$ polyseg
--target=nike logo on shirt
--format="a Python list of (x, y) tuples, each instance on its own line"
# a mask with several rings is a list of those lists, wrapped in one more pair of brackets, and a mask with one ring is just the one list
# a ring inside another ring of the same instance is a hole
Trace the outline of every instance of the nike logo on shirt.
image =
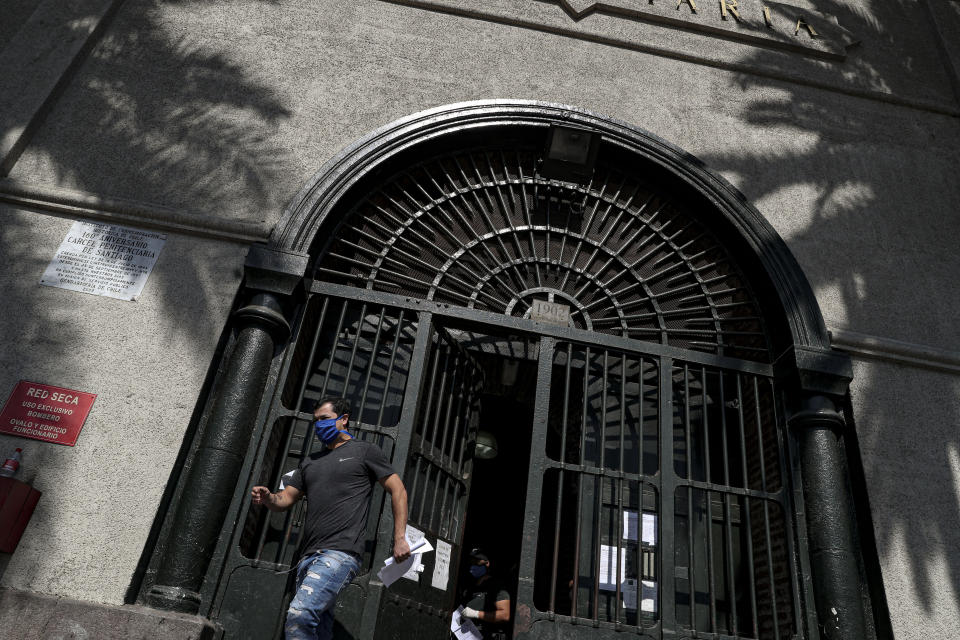
[(346, 458), (340, 458), (339, 461), (342, 462), (348, 460), (353, 459), (353, 457), (348, 457)]

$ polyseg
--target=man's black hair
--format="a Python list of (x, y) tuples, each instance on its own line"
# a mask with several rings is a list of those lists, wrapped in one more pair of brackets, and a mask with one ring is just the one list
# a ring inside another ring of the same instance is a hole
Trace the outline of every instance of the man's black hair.
[(319, 408), (325, 404), (330, 403), (337, 416), (340, 416), (344, 414), (350, 414), (351, 410), (351, 405), (349, 400), (343, 397), (338, 397), (330, 396), (318, 400), (314, 406), (314, 412), (316, 412)]

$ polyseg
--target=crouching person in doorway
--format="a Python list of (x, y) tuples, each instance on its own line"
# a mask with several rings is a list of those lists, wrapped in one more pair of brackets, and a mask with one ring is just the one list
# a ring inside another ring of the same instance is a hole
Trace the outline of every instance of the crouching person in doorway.
[(470, 563), (469, 570), (471, 583), (464, 592), (460, 602), (465, 606), (460, 615), (474, 621), (484, 640), (506, 640), (507, 627), (511, 618), (511, 603), (509, 593), (503, 588), (503, 584), (493, 571), (489, 558), (480, 548), (473, 548), (470, 553)]
[(405, 536), (407, 516), (407, 494), (402, 482), (379, 447), (373, 444), (353, 439), (348, 430), (350, 406), (345, 398), (323, 398), (314, 408), (315, 432), (324, 445), (323, 449), (307, 456), (280, 492), (272, 493), (267, 487), (257, 486), (252, 489), (252, 503), (264, 505), (272, 511), (286, 511), (303, 497), (307, 497), (307, 512), (302, 533), (304, 554), (296, 568), (296, 591), (286, 616), (285, 635), (287, 640), (326, 640), (332, 637), (334, 606), (339, 592), (358, 573), (364, 544), (364, 537), (374, 481), (379, 482), (390, 495), (394, 520), (393, 556), (398, 562), (409, 558), (410, 552)]

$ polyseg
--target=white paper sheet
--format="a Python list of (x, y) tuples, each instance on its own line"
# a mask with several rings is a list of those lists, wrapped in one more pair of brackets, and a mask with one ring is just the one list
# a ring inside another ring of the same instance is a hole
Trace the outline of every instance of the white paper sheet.
[[(657, 604), (657, 593), (658, 589), (656, 581), (640, 580), (641, 610), (644, 612), (655, 613)], [(636, 611), (637, 607), (637, 597), (638, 581), (635, 579), (627, 579), (621, 585), (621, 596), (625, 610)]]
[(414, 576), (418, 577), (418, 572), (422, 570), (422, 565), (420, 561), (422, 554), (434, 551), (433, 547), (425, 537), (417, 543), (411, 546), (411, 556), (406, 560), (400, 563), (395, 562), (392, 556), (384, 560), (384, 567), (380, 569), (377, 575), (387, 588), (397, 580), (412, 570)]
[[(411, 549), (423, 539), (424, 539), (424, 532), (408, 524), (406, 527), (406, 531), (405, 536)], [(423, 566), (418, 564), (414, 564), (409, 571), (405, 573), (402, 577), (410, 580), (419, 582), (419, 572), (423, 572)]]
[[(656, 545), (657, 515), (649, 513), (642, 513), (642, 529), (640, 533), (642, 536), (642, 541), (650, 545)], [(623, 539), (635, 541), (638, 539), (638, 512), (624, 509), (623, 516)]]
[(473, 621), (467, 618), (463, 618), (461, 614), (464, 607), (461, 605), (457, 610), (452, 613), (450, 628), (457, 640), (482, 640), (482, 636)]
[[(616, 590), (618, 582), (623, 582), (626, 578), (626, 548), (620, 548), (620, 558), (618, 563), (616, 556), (617, 546), (601, 545), (599, 587), (602, 590)], [(618, 565), (620, 569), (618, 578)]]
[(656, 545), (657, 519), (656, 515), (648, 513), (643, 513), (642, 518), (642, 541), (651, 545)]
[(641, 583), (641, 611), (646, 612), (655, 613), (657, 610), (657, 595), (658, 587), (656, 581), (642, 580)]
[(638, 540), (638, 514), (636, 511), (624, 510), (623, 515), (623, 532), (622, 536), (624, 540)]
[(278, 491), (282, 491), (285, 489), (287, 481), (291, 480), (296, 471), (297, 470), (292, 470), (287, 472), (281, 477), (278, 489)]
[(434, 569), (431, 582), (432, 586), (445, 591), (447, 587), (449, 579), (449, 569), (452, 546), (448, 543), (438, 538), (436, 546), (436, 552)]

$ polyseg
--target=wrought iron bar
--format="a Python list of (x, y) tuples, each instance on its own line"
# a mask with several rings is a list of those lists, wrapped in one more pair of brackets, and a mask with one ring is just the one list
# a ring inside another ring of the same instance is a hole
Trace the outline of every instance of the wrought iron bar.
[[(361, 338), (363, 327), (366, 321), (366, 316), (367, 304), (363, 302), (359, 316), (353, 345), (347, 369), (344, 378), (344, 391), (345, 393), (352, 375), (357, 353)], [(349, 329), (347, 337), (349, 340)]]
[[(707, 562), (710, 597), (711, 632), (718, 633), (717, 618), (716, 585), (714, 571), (713, 524), (713, 504), (710, 492), (707, 491)], [(701, 367), (701, 401), (702, 423), (704, 438), (704, 462), (705, 478), (708, 483), (712, 483), (711, 462), (710, 429), (707, 388), (708, 380), (706, 367)]]
[[(694, 536), (693, 489), (690, 485), (686, 487), (687, 498), (687, 525), (688, 547), (688, 564), (687, 571), (689, 595), (689, 612), (690, 628), (696, 631), (696, 580), (694, 550)], [(683, 421), (686, 447), (685, 452), (686, 456), (685, 465), (686, 476), (688, 481), (694, 481), (693, 475), (689, 395), (689, 365), (683, 364), (683, 409), (684, 417)]]
[[(555, 598), (559, 556), (561, 516), (563, 505), (563, 493), (565, 476), (563, 466), (558, 470), (557, 505), (555, 517), (553, 552), (549, 610), (555, 612), (556, 608)], [(561, 422), (560, 461), (566, 462), (566, 445), (569, 411), (569, 395), (571, 378), (573, 343), (567, 343), (567, 359), (565, 373), (562, 416)], [(574, 576), (574, 590), (576, 587), (576, 576)], [(571, 615), (575, 615), (575, 611), (571, 611)]]
[(391, 351), (390, 361), (387, 372), (385, 376), (384, 389), (384, 400), (381, 404), (377, 419), (377, 425), (382, 427), (383, 421), (383, 414), (387, 405), (386, 401), (386, 397), (389, 392), (390, 384), (394, 370), (400, 337), (404, 329), (404, 318), (405, 310), (400, 309), (398, 315), (393, 345)]
[(354, 411), (358, 417), (362, 417), (373, 372), (376, 363), (376, 359), (386, 311), (382, 306), (379, 316), (367, 368), (367, 373), (363, 383), (362, 391), (359, 408)]
[[(485, 221), (490, 231), (493, 232), (498, 229), (492, 222), (486, 209), (483, 205), (478, 196), (475, 188), (469, 191), (477, 205), (477, 210)], [(500, 261), (509, 261), (511, 257), (499, 234), (496, 237), (503, 253)], [(522, 275), (517, 269), (515, 274), (518, 279), (513, 283), (518, 285), (521, 291), (525, 288), (524, 280)], [(467, 182), (470, 182), (460, 163), (459, 158), (454, 157), (454, 162)], [(471, 155), (470, 160), (476, 172), (476, 165)], [(477, 171), (477, 176), (482, 184), (482, 179)]]
[[(589, 218), (583, 226), (585, 232), (591, 228), (597, 211), (609, 184), (605, 181), (601, 187), (601, 192), (590, 214)], [(578, 243), (573, 255), (569, 263), (571, 265), (576, 265), (580, 252), (582, 248), (585, 234), (578, 236)], [(568, 271), (558, 288), (562, 290), (566, 288), (570, 272)]]
[[(619, 221), (624, 213), (623, 209), (620, 209), (612, 224), (608, 225), (607, 231), (601, 239), (595, 243), (590, 256), (580, 269), (575, 272), (576, 277), (572, 286), (577, 282), (581, 273), (587, 273), (598, 253), (599, 247), (605, 247), (609, 238), (613, 231), (618, 227)], [(626, 182), (626, 176), (617, 188), (615, 194), (607, 204), (604, 214), (604, 218), (608, 217)], [(573, 295), (578, 298), (582, 293), (582, 288)], [(584, 237), (589, 229), (589, 225), (585, 230)]]
[[(500, 182), (495, 180), (495, 169), (494, 169), (488, 153), (484, 153), (483, 156), (486, 161), (491, 173), (491, 182), (494, 186), (493, 190), (496, 194), (497, 200), (500, 205), (500, 210), (511, 231), (510, 237), (512, 238), (518, 256), (524, 254), (516, 229), (510, 215), (510, 209), (507, 205), (503, 197), (502, 190)], [(497, 209), (489, 194), (489, 189), (485, 189), (484, 192), (491, 204), (491, 209)]]
[[(726, 559), (725, 564), (727, 571), (728, 586), (727, 590), (731, 624), (730, 629), (735, 636), (738, 628), (736, 597), (735, 572), (733, 562), (733, 542), (731, 498), (729, 491), (724, 491), (724, 518), (726, 542)], [(718, 388), (721, 425), (724, 483), (728, 488), (731, 484), (730, 473), (730, 453), (727, 433), (726, 404), (724, 389), (724, 372), (720, 371), (718, 375), (719, 390)]]
[[(579, 615), (578, 603), (579, 589), (579, 570), (581, 539), (582, 530), (581, 519), (583, 496), (583, 478), (578, 476), (577, 489), (578, 487), (576, 517), (576, 527), (574, 565), (573, 571), (574, 587), (572, 602), (573, 615)], [(586, 424), (588, 393), (589, 365), (590, 348), (586, 346), (584, 358), (583, 391), (582, 396), (579, 457), (578, 464), (584, 465), (585, 461), (586, 429)]]
[[(744, 497), (743, 502), (742, 515), (743, 529), (746, 533), (749, 577), (747, 581), (750, 595), (752, 630), (755, 638), (759, 638), (758, 612), (755, 585), (756, 572), (753, 549), (753, 531), (750, 510), (750, 497)], [(742, 471), (744, 487), (749, 489), (749, 473), (747, 461), (743, 403), (742, 380), (741, 376), (737, 373), (736, 380), (738, 421), (741, 450)]]
[[(432, 365), (428, 388), (430, 390), (426, 395), (426, 405), (421, 414), (419, 423), (421, 428), (419, 434), (412, 434), (411, 443), (411, 449), (414, 451), (423, 451), (423, 443), (428, 428), (427, 423), (429, 421), (434, 401), (436, 385), (436, 379), (440, 358), (440, 354), (438, 349), (433, 349), (431, 355)], [(416, 500), (419, 495), (418, 488), (420, 475), (419, 474), (419, 467), (421, 457), (417, 457), (417, 461), (415, 471), (409, 492), (412, 499)], [(411, 504), (411, 514), (413, 509)]]
[[(776, 586), (773, 566), (772, 541), (770, 526), (769, 501), (763, 500), (764, 531), (767, 556), (768, 577), (770, 582), (770, 604), (772, 611), (774, 636), (774, 640), (780, 640), (779, 625), (779, 619), (776, 594)], [(765, 492), (769, 492), (766, 475), (765, 451), (761, 417), (758, 378), (753, 377), (753, 390), (755, 409), (755, 416), (757, 431), (757, 438), (758, 454), (761, 477), (761, 489)]]
[[(533, 230), (533, 225), (526, 196), (526, 192), (523, 180), (519, 180), (513, 184), (510, 193), (517, 201), (515, 187), (519, 185), (520, 191), (519, 205), (528, 229), (528, 238), (530, 250), (530, 255), (534, 256), (534, 270), (537, 286), (542, 288), (543, 280), (539, 266), (539, 260)], [(504, 166), (505, 174), (508, 174), (507, 163), (502, 150), (500, 150), (501, 160)], [(517, 151), (517, 168), (519, 173), (521, 167), (519, 153)], [(549, 265), (549, 244), (548, 242), (545, 262)]]

